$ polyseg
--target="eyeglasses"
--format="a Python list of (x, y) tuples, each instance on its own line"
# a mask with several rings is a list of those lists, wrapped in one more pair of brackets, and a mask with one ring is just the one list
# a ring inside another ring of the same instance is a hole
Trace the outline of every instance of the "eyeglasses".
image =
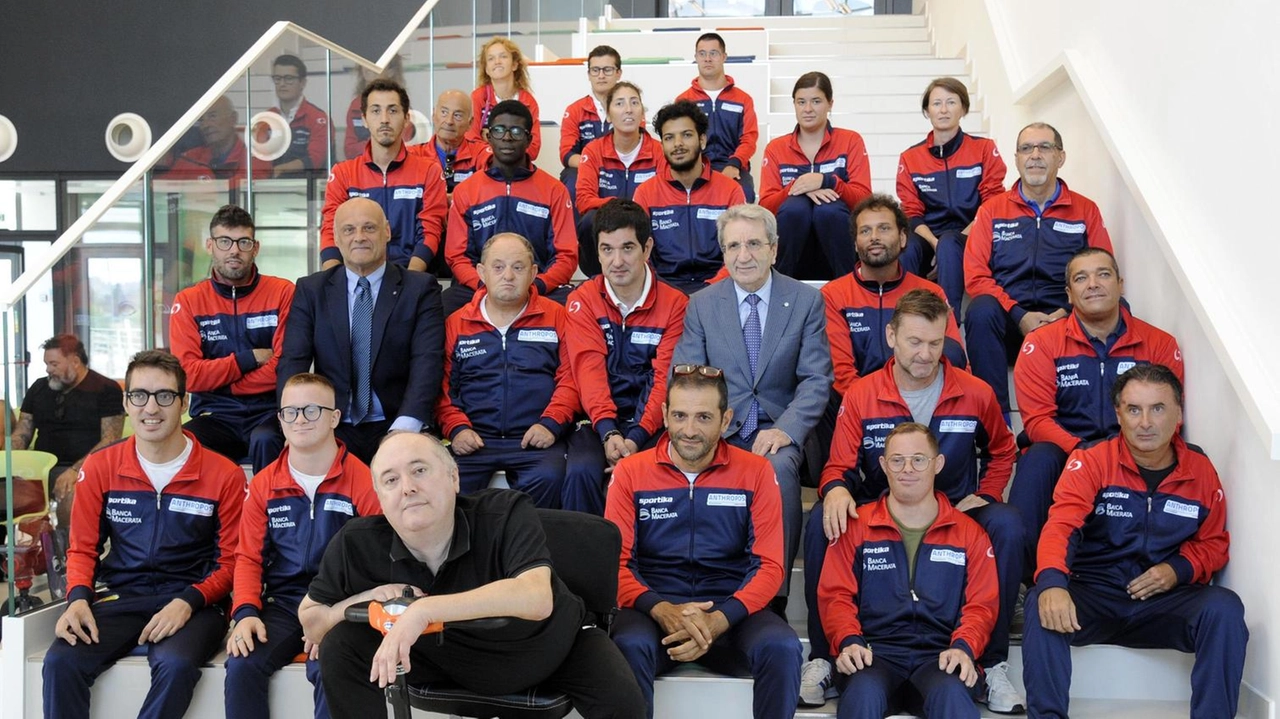
[(1060, 148), (1057, 144), (1049, 142), (1044, 142), (1036, 144), (1023, 144), (1016, 146), (1017, 154), (1028, 155), (1032, 154), (1035, 150), (1039, 150), (1043, 154), (1047, 154)]
[(744, 247), (751, 254), (756, 254), (771, 244), (759, 239), (750, 239), (745, 242), (734, 241), (730, 242), (723, 246), (722, 251), (723, 254), (732, 256), (738, 254)]
[(713, 50), (709, 51), (699, 51), (695, 54), (698, 59), (717, 59), (723, 57), (723, 53), (718, 50)]
[(219, 236), (212, 238), (218, 249), (225, 251), (230, 250), (234, 244), (242, 251), (248, 252), (253, 250), (257, 243), (255, 239), (247, 237), (235, 238), (227, 236)]
[(588, 70), (590, 75), (594, 75), (613, 76), (618, 70), (618, 68), (614, 66), (603, 66), (601, 67), (589, 67)]
[(319, 419), (323, 411), (334, 411), (335, 408), (322, 406), (317, 404), (310, 404), (303, 406), (285, 406), (280, 408), (276, 415), (284, 422), (292, 424), (297, 420), (300, 415), (308, 421), (314, 421)]
[(710, 366), (691, 364), (680, 364), (674, 366), (672, 372), (678, 376), (687, 376), (695, 373), (708, 378), (717, 378), (723, 376), (723, 371), (719, 368)]
[(276, 84), (295, 84), (300, 81), (301, 76), (297, 75), (272, 75), (271, 80)]
[(151, 398), (154, 397), (158, 406), (163, 407), (169, 407), (178, 399), (179, 393), (173, 390), (167, 390), (149, 391), (148, 390), (131, 390), (125, 393), (128, 402), (132, 405), (139, 408), (147, 406)]
[(892, 471), (897, 472), (902, 471), (909, 460), (913, 470), (918, 471), (923, 471), (935, 457), (920, 454), (910, 456), (898, 455), (887, 456), (885, 459), (887, 465)]
[(489, 135), (497, 139), (501, 139), (508, 137), (517, 141), (521, 140), (529, 136), (530, 131), (522, 127), (515, 126), (511, 127), (500, 125), (496, 125), (488, 128)]

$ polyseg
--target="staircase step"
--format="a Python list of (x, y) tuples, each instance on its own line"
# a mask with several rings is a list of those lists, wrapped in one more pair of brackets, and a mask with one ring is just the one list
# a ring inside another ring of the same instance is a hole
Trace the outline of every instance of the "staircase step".
[[(927, 57), (864, 57), (855, 62), (832, 63), (826, 57), (819, 68), (830, 76), (835, 84), (837, 78), (856, 77), (888, 77), (897, 76), (934, 77), (946, 75), (955, 76), (968, 74), (967, 62), (962, 59)], [(776, 78), (795, 78), (816, 68), (813, 58), (777, 57), (770, 60), (770, 76)], [(921, 90), (928, 81), (920, 85)]]
[(934, 53), (932, 43), (926, 40), (910, 42), (845, 42), (841, 41), (827, 42), (769, 42), (769, 52), (772, 60), (793, 58), (874, 57), (880, 58), (902, 56), (930, 56)]
[(840, 27), (814, 27), (804, 28), (785, 28), (768, 30), (769, 43), (807, 43), (818, 42), (851, 43), (907, 42), (930, 42), (930, 32), (927, 27), (877, 28), (852, 26)]

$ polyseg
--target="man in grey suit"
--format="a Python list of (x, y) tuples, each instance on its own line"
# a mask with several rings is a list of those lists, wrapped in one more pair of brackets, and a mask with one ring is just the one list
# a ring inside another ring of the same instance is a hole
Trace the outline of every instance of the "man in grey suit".
[[(790, 569), (796, 553), (802, 523), (799, 488), (799, 472), (805, 444), (826, 407), (832, 379), (832, 368), (821, 292), (772, 269), (777, 253), (777, 223), (773, 214), (757, 205), (743, 204), (730, 207), (717, 218), (718, 239), (731, 281), (721, 281), (692, 295), (686, 312), (683, 335), (675, 351), (672, 364), (703, 364), (723, 369), (734, 417), (723, 437), (732, 444), (768, 458), (774, 469), (782, 495), (786, 570)], [(775, 608), (783, 609), (790, 581), (784, 581)]]

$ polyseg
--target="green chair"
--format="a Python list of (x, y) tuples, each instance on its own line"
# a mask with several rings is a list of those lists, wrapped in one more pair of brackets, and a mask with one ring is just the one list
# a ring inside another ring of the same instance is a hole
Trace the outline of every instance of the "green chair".
[(36, 450), (14, 450), (10, 453), (13, 476), (39, 482), (42, 487), (42, 496), (44, 500), (44, 505), (39, 511), (22, 515), (15, 516), (13, 520), (15, 525), (19, 523), (45, 515), (49, 512), (48, 497), (48, 491), (49, 473), (57, 463), (57, 457), (53, 454)]

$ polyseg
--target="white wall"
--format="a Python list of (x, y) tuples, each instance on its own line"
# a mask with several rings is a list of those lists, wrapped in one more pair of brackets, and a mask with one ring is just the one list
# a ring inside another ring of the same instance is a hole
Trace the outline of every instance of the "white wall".
[(1243, 596), (1251, 635), (1245, 682), (1271, 701), (1280, 698), (1280, 603), (1280, 576), (1274, 560), (1274, 508), (1280, 505), (1280, 463), (1271, 459), (1280, 410), (1280, 390), (1272, 370), (1280, 353), (1280, 326), (1274, 315), (1279, 250), (1268, 211), (1276, 205), (1269, 176), (1280, 167), (1280, 149), (1275, 139), (1280, 113), (1280, 54), (1270, 33), (1280, 24), (1280, 9), (1265, 0), (1229, 3), (1105, 2), (1098, 0), (931, 0), (925, 5), (939, 55), (968, 57), (985, 101), (994, 139), (1009, 156), (1019, 127), (1031, 120), (1047, 120), (1063, 133), (1068, 158), (1061, 177), (1100, 205), (1115, 244), (1135, 313), (1178, 336), (1188, 363), (1188, 440), (1203, 446), (1220, 471), (1228, 496), (1233, 556), (1222, 581)]

